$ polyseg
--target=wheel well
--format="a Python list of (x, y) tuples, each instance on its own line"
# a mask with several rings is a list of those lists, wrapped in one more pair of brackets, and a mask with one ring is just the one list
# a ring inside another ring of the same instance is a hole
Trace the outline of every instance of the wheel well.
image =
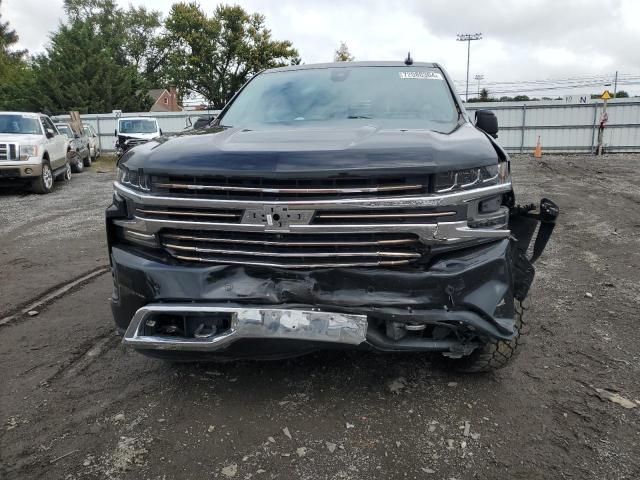
[(43, 157), (43, 161), (47, 163), (50, 163), (49, 155), (48, 152), (44, 152)]

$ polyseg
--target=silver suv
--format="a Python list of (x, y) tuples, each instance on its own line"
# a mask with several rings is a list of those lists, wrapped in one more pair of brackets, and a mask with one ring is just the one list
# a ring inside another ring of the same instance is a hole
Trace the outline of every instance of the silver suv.
[(60, 177), (66, 180), (71, 180), (71, 169), (66, 157), (68, 142), (66, 137), (59, 133), (49, 117), (38, 113), (12, 112), (0, 112), (0, 185), (30, 184), (33, 190), (38, 193), (50, 193), (53, 187), (53, 182), (56, 177)]

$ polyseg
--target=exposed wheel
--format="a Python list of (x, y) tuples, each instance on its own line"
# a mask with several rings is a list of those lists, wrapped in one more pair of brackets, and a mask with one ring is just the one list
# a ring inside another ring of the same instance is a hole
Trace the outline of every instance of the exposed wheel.
[(79, 153), (79, 152), (76, 151), (76, 155), (74, 156), (72, 161), (71, 166), (73, 173), (80, 173), (83, 171), (84, 167), (84, 162)]
[(61, 178), (65, 181), (70, 181), (72, 177), (72, 174), (71, 165), (67, 162), (65, 166), (65, 168), (64, 172), (61, 176)]
[(517, 335), (510, 341), (494, 341), (487, 343), (473, 351), (470, 355), (457, 359), (450, 359), (451, 365), (455, 370), (466, 373), (472, 373), (485, 372), (505, 367), (511, 359), (515, 357), (518, 352), (518, 348), (523, 342), (523, 336), (527, 333), (526, 325), (524, 321), (524, 309), (520, 301), (514, 300), (516, 327), (518, 331)]
[(44, 194), (52, 192), (53, 182), (53, 173), (49, 164), (44, 162), (42, 166), (42, 171), (40, 176), (32, 181), (32, 187), (33, 191), (39, 194)]
[(87, 155), (85, 159), (84, 160), (84, 166), (86, 167), (90, 167), (92, 162), (92, 158), (90, 152), (90, 148), (91, 147), (87, 146)]

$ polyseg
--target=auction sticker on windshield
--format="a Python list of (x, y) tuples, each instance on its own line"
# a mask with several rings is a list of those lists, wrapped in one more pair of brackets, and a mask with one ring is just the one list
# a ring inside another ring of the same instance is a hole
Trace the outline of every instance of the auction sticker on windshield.
[(399, 72), (400, 79), (433, 79), (442, 80), (443, 78), (441, 74), (437, 72), (425, 71), (411, 71), (407, 72)]

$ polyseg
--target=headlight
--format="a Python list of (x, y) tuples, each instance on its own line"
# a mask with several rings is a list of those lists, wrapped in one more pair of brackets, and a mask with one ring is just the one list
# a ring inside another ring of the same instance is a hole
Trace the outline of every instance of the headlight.
[(501, 162), (495, 165), (452, 171), (443, 172), (436, 175), (435, 188), (435, 193), (444, 193), (453, 191), (497, 185), (507, 183), (509, 178), (509, 166), (508, 162)]
[(148, 191), (150, 190), (150, 181), (149, 176), (143, 173), (141, 169), (137, 171), (130, 170), (123, 166), (119, 166), (117, 173), (117, 181), (122, 184), (131, 188), (139, 190)]
[(27, 158), (32, 157), (36, 157), (38, 154), (38, 149), (36, 145), (21, 145), (19, 150), (20, 152), (20, 160), (27, 160)]

